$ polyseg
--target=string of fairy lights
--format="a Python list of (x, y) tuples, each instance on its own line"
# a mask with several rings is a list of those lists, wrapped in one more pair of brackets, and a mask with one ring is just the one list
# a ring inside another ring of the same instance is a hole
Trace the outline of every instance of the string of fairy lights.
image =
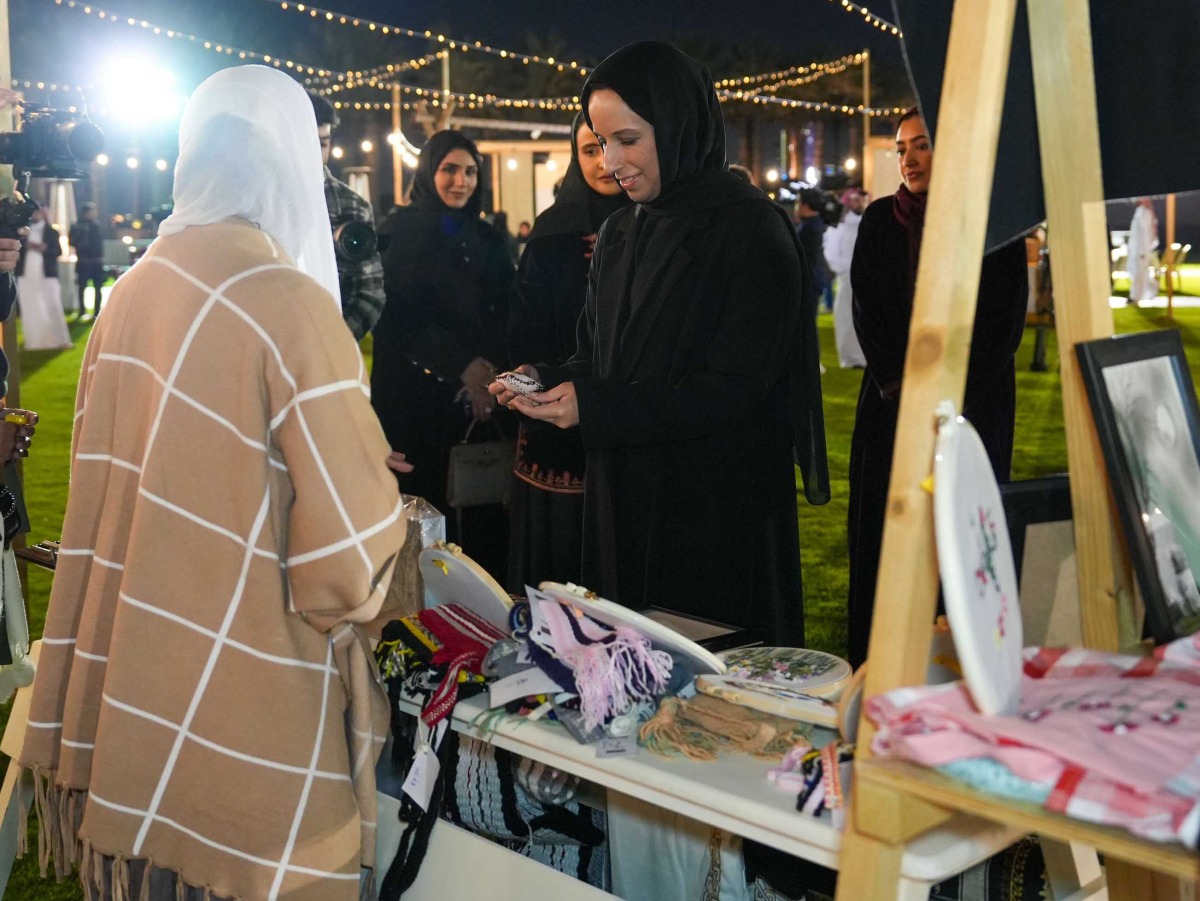
[(898, 38), (903, 38), (903, 33), (897, 25), (873, 13), (867, 8), (849, 0), (829, 0), (839, 4), (844, 10), (860, 15), (866, 23)]
[[(365, 19), (349, 17), (323, 8), (281, 0), (263, 0), (281, 9), (337, 25), (399, 36), (435, 40), (446, 48), (401, 62), (383, 64), (365, 70), (339, 71), (207, 39), (184, 30), (165, 27), (141, 18), (125, 16), (78, 0), (52, 0), (56, 6), (96, 17), (100, 21), (123, 25), (230, 57), (258, 62), (294, 72), (319, 93), (329, 95), (362, 88), (398, 90), (434, 107), (452, 102), (465, 108), (534, 109), (541, 111), (576, 111), (580, 108), (579, 97), (508, 98), (486, 93), (446, 91), (398, 82), (394, 76), (423, 69), (452, 51), (465, 52), (474, 50), (526, 64), (539, 64), (586, 75), (588, 68), (577, 61), (525, 53)], [(739, 102), (849, 115), (890, 116), (902, 114), (904, 107), (885, 108), (778, 97), (773, 93), (783, 88), (804, 85), (863, 63), (869, 56), (867, 50), (832, 60), (765, 73), (723, 79), (715, 83), (720, 102)], [(84, 95), (84, 87), (46, 81), (13, 81), (14, 87)], [(393, 102), (337, 100), (334, 104), (339, 110), (382, 111), (393, 109)], [(862, 14), (864, 19), (901, 37), (900, 29), (849, 0), (837, 0), (846, 10)], [(401, 109), (414, 109), (413, 101), (401, 101)]]
[(334, 11), (306, 4), (275, 0), (263, 0), (285, 11), (290, 11), (341, 26), (375, 32), (382, 34), (434, 40), (444, 44), (452, 50), (473, 51), (518, 61), (523, 64), (538, 64), (548, 66), (561, 72), (574, 71), (585, 77), (589, 68), (575, 60), (556, 59), (553, 55), (544, 56), (495, 47), (479, 41), (470, 41), (454, 38), (428, 30), (422, 30), (360, 18), (351, 17)]
[(152, 34), (189, 43), (215, 53), (244, 60), (259, 61), (277, 68), (290, 70), (302, 75), (328, 76), (337, 74), (331, 69), (307, 65), (294, 60), (265, 54), (224, 43), (204, 39), (194, 34), (185, 31), (163, 27), (144, 19), (124, 16), (77, 0), (52, 0), (57, 6), (97, 17), (98, 20), (140, 29)]

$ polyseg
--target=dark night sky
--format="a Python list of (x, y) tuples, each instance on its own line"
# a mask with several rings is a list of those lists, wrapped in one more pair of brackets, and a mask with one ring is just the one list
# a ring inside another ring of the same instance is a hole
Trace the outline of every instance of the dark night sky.
[[(535, 39), (554, 40), (585, 63), (593, 64), (627, 42), (650, 38), (677, 41), (735, 55), (748, 47), (784, 66), (833, 58), (869, 47), (880, 65), (895, 78), (901, 64), (899, 40), (869, 25), (831, 0), (739, 0), (732, 2), (681, 0), (611, 0), (602, 4), (577, 0), (475, 0), (471, 2), (439, 0), (323, 0), (333, 11), (417, 29), (430, 29), (468, 40), (478, 40), (517, 50), (528, 50)], [(305, 17), (261, 0), (103, 0), (96, 7), (148, 20), (163, 27), (193, 32), (205, 38), (276, 55), (311, 53), (313, 65), (329, 65), (317, 48), (322, 32), (353, 33), (360, 51), (359, 68), (427, 52), (421, 41), (387, 37), (309, 22)], [(51, 0), (10, 0), (16, 76), (47, 80), (78, 80), (126, 48), (142, 47), (154, 55), (174, 56), (200, 78), (221, 64), (220, 58), (159, 38), (60, 7)], [(719, 59), (702, 59), (717, 77), (750, 73), (724, 71)]]

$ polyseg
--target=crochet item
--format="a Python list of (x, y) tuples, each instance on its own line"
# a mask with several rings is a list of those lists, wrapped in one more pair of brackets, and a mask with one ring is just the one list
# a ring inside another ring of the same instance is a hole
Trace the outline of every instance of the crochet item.
[(642, 745), (663, 757), (683, 756), (693, 760), (714, 761), (719, 750), (752, 754), (761, 758), (779, 759), (811, 733), (811, 727), (806, 724), (769, 715), (707, 695), (698, 695), (688, 700), (672, 697), (663, 700), (656, 715), (641, 727), (639, 737)]
[(589, 730), (625, 712), (638, 703), (664, 694), (673, 664), (669, 653), (653, 649), (650, 640), (629, 627), (610, 629), (556, 602), (539, 600), (539, 609), (550, 635), (540, 644), (572, 672), (585, 728)]

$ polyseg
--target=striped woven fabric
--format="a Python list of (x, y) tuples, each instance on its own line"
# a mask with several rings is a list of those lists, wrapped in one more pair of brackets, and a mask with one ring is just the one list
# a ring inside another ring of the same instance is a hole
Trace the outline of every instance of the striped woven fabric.
[(234, 898), (354, 901), (360, 896), (360, 864), (374, 864), (374, 765), (388, 726), (388, 707), (359, 626), (379, 616), (404, 531), (396, 482), (384, 462), (390, 451), (368, 401), (362, 358), (327, 293), (290, 263), (266, 234), (242, 222), (195, 227), (159, 240), (117, 286), (89, 341), (78, 392), (68, 509), (21, 763), (36, 772), (42, 833), (60, 876), (74, 864), (103, 897), (152, 898), (136, 884), (145, 866), (214, 895)]
[(435, 664), (447, 664), (446, 674), (421, 712), (422, 719), (430, 728), (449, 715), (457, 701), (459, 672), (464, 671), (478, 673), (485, 655), (495, 643), (506, 637), (504, 633), (468, 609), (457, 604), (447, 604), (419, 611), (419, 622), (442, 644), (432, 657)]

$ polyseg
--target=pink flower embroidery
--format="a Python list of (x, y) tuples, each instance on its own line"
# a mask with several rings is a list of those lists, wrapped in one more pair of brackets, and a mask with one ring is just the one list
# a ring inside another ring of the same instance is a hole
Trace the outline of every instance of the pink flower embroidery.
[(1028, 721), (1033, 722), (1038, 722), (1050, 715), (1053, 711), (1049, 708), (1044, 708), (1036, 710), (1028, 711), (1021, 716)]
[(1158, 713), (1153, 716), (1153, 720), (1163, 725), (1173, 725), (1179, 721), (1179, 716), (1172, 711), (1167, 710)]
[(1120, 722), (1102, 724), (1098, 728), (1103, 732), (1115, 735), (1123, 735), (1138, 728), (1138, 724), (1130, 721), (1124, 721)]

